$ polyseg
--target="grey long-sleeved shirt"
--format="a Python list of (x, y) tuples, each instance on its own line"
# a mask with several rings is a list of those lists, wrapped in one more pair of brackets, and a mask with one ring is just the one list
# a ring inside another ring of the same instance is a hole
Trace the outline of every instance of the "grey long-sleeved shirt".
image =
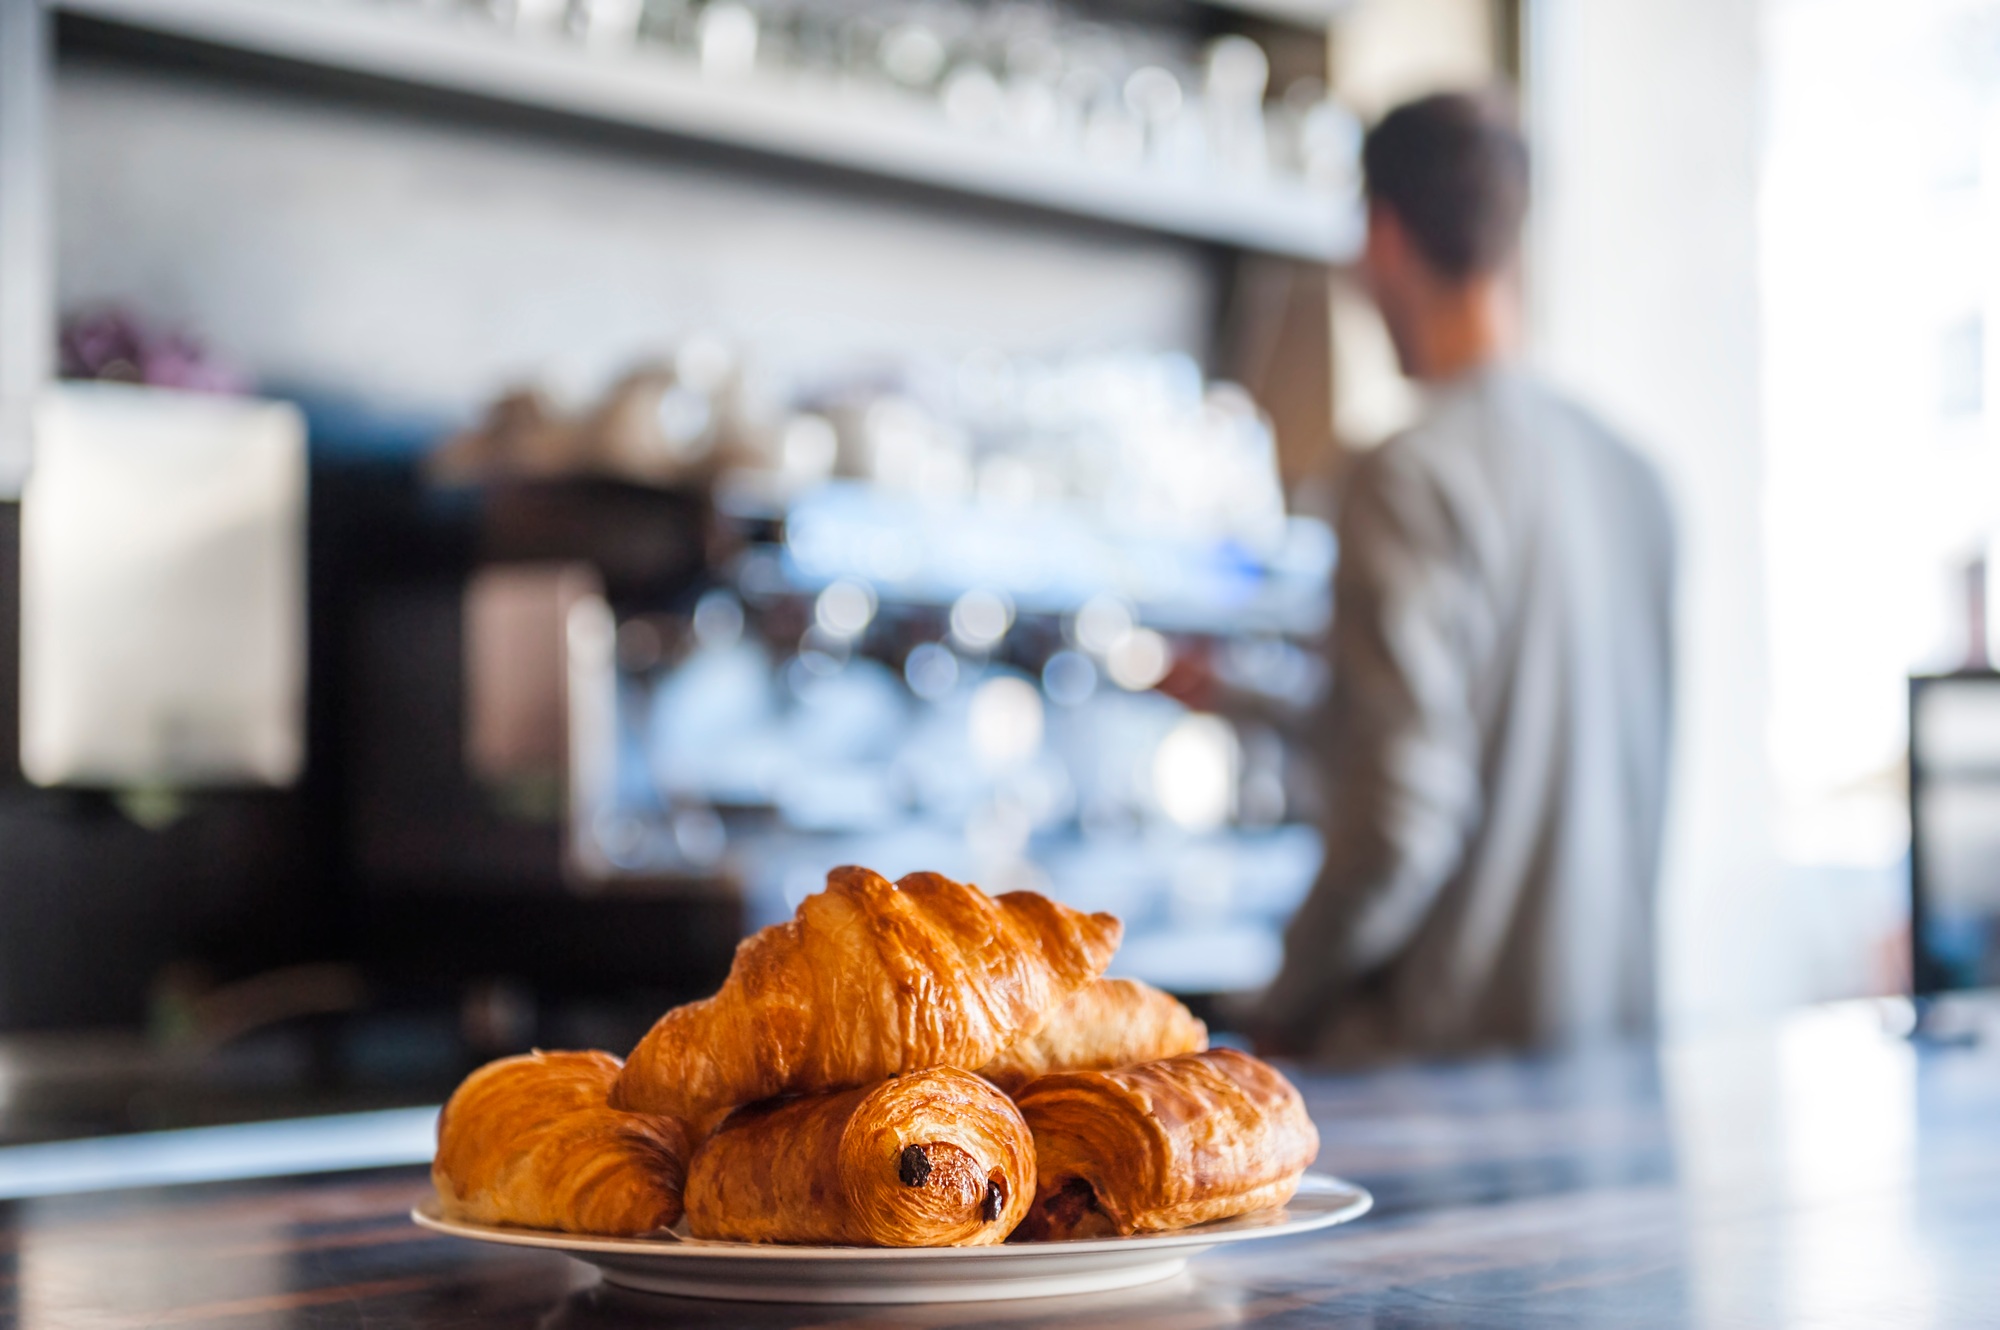
[(1654, 1006), (1654, 908), (1669, 746), (1674, 544), (1668, 501), (1653, 469), (1591, 417), (1518, 370), (1488, 367), (1435, 390), (1422, 423), (1357, 462), (1340, 509), (1330, 696), (1313, 732), (1327, 779), (1326, 856), (1318, 881), (1287, 931), (1284, 966), (1262, 1004), (1263, 1021), (1288, 1045), (1332, 1059), (1581, 1043), (1650, 1027)]

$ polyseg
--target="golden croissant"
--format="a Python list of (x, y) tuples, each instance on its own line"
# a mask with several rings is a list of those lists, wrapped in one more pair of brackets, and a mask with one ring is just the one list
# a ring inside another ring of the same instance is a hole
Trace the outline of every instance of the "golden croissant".
[(600, 1052), (537, 1052), (496, 1061), (474, 1072), (452, 1095), (440, 1116), (432, 1177), (445, 1215), (459, 1220), (610, 1235), (636, 1235), (671, 1226), (681, 1217), (687, 1146), (682, 1126), (670, 1118), (613, 1110), (605, 1102), (621, 1067), (616, 1057)]
[(1030, 1084), (1016, 1099), (1034, 1134), (1038, 1168), (1037, 1195), (1016, 1237), (1042, 1239), (1080, 1238), (1163, 1231), (1246, 1213), (1288, 1201), (1318, 1150), (1318, 1136), (1298, 1093), (1276, 1069), (1232, 1049), (1214, 1049), (1116, 1070), (1053, 1074)]
[(912, 874), (893, 884), (865, 868), (835, 868), (825, 890), (805, 899), (793, 920), (764, 929), (739, 945), (730, 973), (716, 995), (667, 1012), (634, 1050), (611, 1098), (617, 1107), (672, 1116), (684, 1123), (698, 1143), (732, 1107), (771, 1097), (852, 1087), (931, 1067), (977, 1068), (1042, 1022), (1071, 995), (1102, 972), (1119, 940), (1122, 925), (1110, 914), (1084, 914), (1027, 891), (990, 897), (977, 888), (930, 873)]
[(1137, 980), (1100, 978), (1081, 989), (1049, 1018), (1039, 1031), (1017, 1040), (978, 1072), (1010, 1095), (1044, 1074), (1060, 1071), (1109, 1069), (1204, 1050), (1208, 1043), (1206, 1026), (1172, 996)]
[(686, 1195), (689, 1230), (695, 1237), (763, 1242), (912, 1247), (989, 1245), (1003, 1241), (1027, 1211), (1035, 1189), (1034, 1148), (1028, 1128), (1012, 1101), (975, 1075), (939, 1067), (861, 1087), (750, 1106), (734, 1112), (694, 1155)]

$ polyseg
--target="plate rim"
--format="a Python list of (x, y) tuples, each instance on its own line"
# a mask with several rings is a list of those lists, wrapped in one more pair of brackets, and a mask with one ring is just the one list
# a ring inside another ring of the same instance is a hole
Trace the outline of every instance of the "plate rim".
[(409, 1218), (420, 1227), (443, 1235), (504, 1245), (565, 1251), (573, 1255), (743, 1261), (886, 1261), (976, 1259), (984, 1261), (1166, 1250), (1181, 1247), (1209, 1247), (1270, 1237), (1296, 1236), (1360, 1219), (1372, 1209), (1375, 1199), (1365, 1187), (1334, 1175), (1308, 1170), (1301, 1178), (1299, 1193), (1326, 1197), (1345, 1196), (1344, 1204), (1264, 1226), (1220, 1229), (1211, 1223), (1153, 1234), (979, 1246), (875, 1247), (749, 1243), (707, 1239), (597, 1236), (451, 1220), (439, 1213), (435, 1194), (410, 1210)]

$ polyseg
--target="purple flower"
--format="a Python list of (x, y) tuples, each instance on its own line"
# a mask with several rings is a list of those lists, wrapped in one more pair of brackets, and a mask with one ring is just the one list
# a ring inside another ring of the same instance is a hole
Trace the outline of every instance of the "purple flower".
[(70, 317), (63, 327), (60, 342), (60, 373), (63, 378), (128, 382), (194, 391), (236, 395), (249, 391), (249, 379), (237, 368), (211, 356), (196, 340), (184, 333), (149, 329), (126, 310), (110, 307)]

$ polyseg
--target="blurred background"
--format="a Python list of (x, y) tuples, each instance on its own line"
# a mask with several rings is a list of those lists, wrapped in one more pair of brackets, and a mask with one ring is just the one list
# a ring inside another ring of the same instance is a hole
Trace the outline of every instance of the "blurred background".
[(1362, 126), (1406, 96), (1503, 80), (1519, 87), (1537, 167), (1527, 278), (1533, 360), (1634, 436), (1668, 476), (1682, 524), (1678, 729), (1662, 911), (1664, 1011), (1672, 1024), (1718, 1023), (1836, 996), (1993, 986), (2000, 959), (2000, 337), (2000, 6), (1987, 0), (822, 0), (0, 0), (0, 880), (0, 1137), (20, 1139), (435, 1100), (475, 1061), (531, 1045), (628, 1047), (665, 1005), (711, 991), (743, 933), (782, 918), (840, 862), (1035, 889), (1127, 920), (1116, 969), (1176, 992), (1217, 1022), (1277, 970), (1280, 931), (1317, 871), (1319, 792), (1302, 725), (1321, 693), (1342, 466), (1410, 420), (1415, 401), (1355, 280)]

